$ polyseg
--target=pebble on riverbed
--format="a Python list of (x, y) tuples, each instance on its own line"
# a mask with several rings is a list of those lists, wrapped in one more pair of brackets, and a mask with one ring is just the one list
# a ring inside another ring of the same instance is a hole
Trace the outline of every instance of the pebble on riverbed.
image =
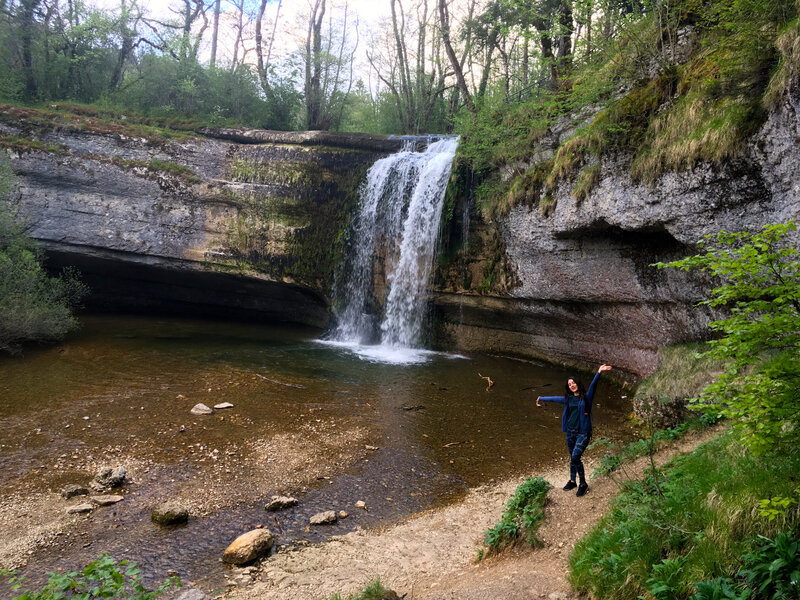
[(272, 496), (265, 507), (266, 511), (274, 512), (295, 506), (299, 503), (296, 498), (284, 496)]
[(78, 496), (89, 495), (89, 489), (83, 486), (75, 484), (68, 484), (62, 489), (61, 494), (63, 498), (68, 499)]
[(219, 409), (217, 410), (233, 408), (234, 406), (232, 403), (228, 402), (221, 402), (223, 403), (216, 404), (214, 405), (214, 409)]
[(97, 506), (107, 506), (118, 503), (124, 499), (124, 497), (119, 495), (103, 495), (99, 496), (93, 496), (88, 499)]
[(66, 512), (69, 514), (79, 514), (88, 513), (92, 511), (95, 507), (92, 503), (81, 503), (80, 504), (74, 505), (68, 508)]
[(118, 466), (113, 468), (109, 467), (103, 467), (98, 471), (90, 485), (93, 490), (100, 492), (108, 488), (119, 487), (124, 483), (127, 476), (127, 472), (124, 466)]
[(214, 413), (213, 409), (202, 403), (197, 403), (189, 412), (194, 415), (209, 415)]

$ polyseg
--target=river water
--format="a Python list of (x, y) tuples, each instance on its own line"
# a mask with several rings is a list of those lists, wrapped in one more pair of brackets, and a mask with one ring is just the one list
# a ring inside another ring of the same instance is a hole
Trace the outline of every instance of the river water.
[[(236, 536), (260, 524), (279, 532), (280, 544), (317, 541), (361, 527), (383, 526), (421, 510), (457, 500), (466, 489), (511, 475), (534, 474), (546, 465), (567, 462), (558, 406), (535, 408), (535, 396), (560, 394), (567, 373), (554, 367), (495, 356), (430, 353), (409, 364), (376, 362), (346, 347), (318, 341), (320, 331), (238, 323), (118, 316), (84, 316), (82, 328), (57, 347), (27, 351), (24, 357), (0, 358), (0, 492), (5, 498), (49, 491), (60, 512), (70, 503), (56, 494), (67, 483), (87, 483), (98, 465), (126, 465), (132, 479), (122, 490), (125, 501), (72, 519), (71, 529), (59, 536), (53, 546), (32, 552), (25, 571), (34, 581), (49, 569), (81, 566), (104, 551), (139, 562), (148, 580), (161, 579), (170, 568), (209, 591), (224, 586), (221, 552)], [(620, 390), (607, 382), (600, 384), (594, 416), (595, 437), (623, 438), (630, 405)], [(149, 522), (149, 512), (155, 503), (171, 497), (187, 499), (196, 509), (188, 525), (165, 530)], [(273, 494), (296, 494), (301, 504), (274, 516), (264, 512), (264, 501)], [(332, 526), (308, 528), (308, 518), (317, 511), (345, 509), (351, 515)], [(207, 416), (189, 415), (195, 403), (231, 402), (235, 407)], [(358, 499), (367, 502), (367, 511), (352, 507)], [(495, 381), (490, 390), (481, 375)]]

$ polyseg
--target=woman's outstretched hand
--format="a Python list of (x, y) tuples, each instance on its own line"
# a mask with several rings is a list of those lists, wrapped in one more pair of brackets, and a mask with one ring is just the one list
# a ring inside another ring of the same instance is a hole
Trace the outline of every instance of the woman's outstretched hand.
[(604, 364), (599, 367), (598, 372), (602, 372), (611, 370), (612, 368), (612, 366), (610, 365)]
[(537, 397), (536, 401), (536, 405), (537, 407), (541, 407), (542, 405), (540, 401), (540, 397)]

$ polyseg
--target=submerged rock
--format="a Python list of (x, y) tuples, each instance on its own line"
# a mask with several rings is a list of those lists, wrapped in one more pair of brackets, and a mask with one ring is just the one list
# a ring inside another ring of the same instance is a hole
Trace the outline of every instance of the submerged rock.
[(186, 523), (189, 517), (189, 510), (183, 505), (176, 502), (165, 502), (154, 508), (151, 513), (151, 520), (155, 523), (161, 525), (172, 525)]
[(272, 496), (266, 505), (265, 510), (273, 512), (296, 506), (299, 502), (296, 498), (284, 496)]
[(310, 518), (310, 525), (318, 525), (331, 524), (337, 522), (337, 515), (333, 510), (321, 512), (316, 514)]
[(214, 405), (214, 409), (227, 409), (235, 407), (232, 403), (228, 402), (224, 402)]
[(230, 564), (239, 565), (245, 564), (265, 555), (269, 552), (274, 543), (275, 536), (266, 528), (256, 529), (241, 535), (232, 542), (224, 552), (223, 557), (223, 562)]
[(89, 489), (83, 486), (75, 484), (68, 484), (61, 490), (61, 496), (66, 499), (69, 499), (78, 496), (89, 495)]
[(213, 414), (213, 409), (202, 403), (197, 403), (189, 412), (194, 415), (206, 415)]

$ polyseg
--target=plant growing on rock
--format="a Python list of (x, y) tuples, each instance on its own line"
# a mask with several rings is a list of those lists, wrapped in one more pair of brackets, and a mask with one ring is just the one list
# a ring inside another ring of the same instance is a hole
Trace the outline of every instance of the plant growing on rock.
[(745, 444), (755, 452), (761, 452), (782, 441), (796, 439), (800, 416), (796, 399), (797, 390), (800, 385), (800, 252), (785, 238), (797, 229), (793, 220), (784, 224), (767, 225), (757, 233), (722, 231), (700, 243), (702, 253), (666, 264), (658, 263), (656, 267), (703, 271), (715, 277), (718, 284), (701, 304), (726, 311), (726, 316), (709, 324), (717, 336), (699, 356), (720, 363), (724, 369), (692, 402), (701, 410), (730, 418), (741, 433)]

